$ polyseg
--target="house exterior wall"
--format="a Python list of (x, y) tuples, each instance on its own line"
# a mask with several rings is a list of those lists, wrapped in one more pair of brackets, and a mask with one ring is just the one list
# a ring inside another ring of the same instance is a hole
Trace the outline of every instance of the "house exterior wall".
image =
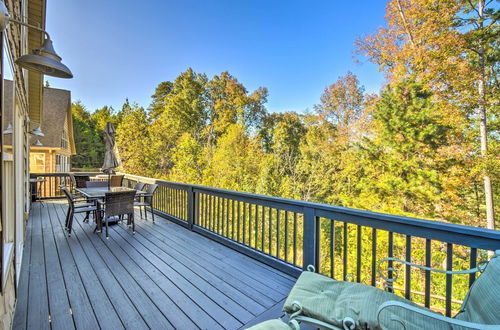
[(13, 319), (15, 307), (16, 300), (14, 282), (15, 284), (14, 273), (14, 263), (12, 259), (10, 266), (10, 270), (7, 277), (6, 281), (6, 285), (3, 292), (0, 296), (0, 327), (5, 330), (10, 329)]
[[(0, 184), (1, 248), (0, 255), (1, 259), (0, 312), (0, 329), (10, 329), (15, 308), (17, 276), (19, 276), (23, 250), (26, 213), (29, 208), (28, 183), (28, 162), (30, 143), (28, 136), (30, 114), (34, 114), (31, 119), (34, 122), (36, 111), (40, 112), (40, 101), (34, 102), (37, 98), (29, 92), (38, 86), (41, 91), (42, 83), (41, 75), (36, 76), (30, 75), (15, 64), (14, 60), (36, 47), (28, 46), (28, 33), (28, 29), (17, 24), (11, 23), (4, 32), (0, 32), (3, 40), (0, 55), (5, 50), (7, 55), (1, 57), (2, 79), (5, 68), (10, 68), (14, 82), (13, 86), (11, 111), (13, 128), (11, 148), (5, 147), (5, 141), (2, 140), (0, 153), (3, 157), (0, 161)], [(3, 0), (12, 18), (19, 20), (27, 21), (34, 25), (45, 27), (45, 0)], [(32, 36), (33, 42), (38, 47), (41, 43), (42, 34), (38, 32), (38, 36)], [(0, 104), (4, 107), (5, 91), (2, 87), (0, 95)], [(28, 6), (32, 7), (36, 4), (39, 9), (37, 14), (34, 10), (28, 12)], [(5, 108), (1, 108), (0, 124), (3, 124)], [(35, 22), (36, 18), (43, 16), (43, 21)]]
[[(71, 168), (70, 158), (70, 154), (64, 150), (52, 148), (52, 149), (36, 148), (32, 147), (30, 153), (30, 166), (29, 173), (50, 173), (65, 172), (69, 172)], [(65, 162), (68, 164), (65, 167)], [(59, 165), (58, 162), (58, 157), (59, 159)]]

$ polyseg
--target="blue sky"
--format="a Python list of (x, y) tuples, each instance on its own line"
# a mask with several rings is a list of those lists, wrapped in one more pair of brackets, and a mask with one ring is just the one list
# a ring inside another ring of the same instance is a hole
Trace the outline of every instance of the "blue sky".
[(354, 40), (373, 31), (384, 23), (383, 19), (386, 1), (289, 1), (267, 0), (196, 1), (188, 0), (171, 1), (89, 0), (83, 1), (47, 0), (47, 29), (53, 40), (56, 51), (63, 57), (63, 61), (73, 72), (74, 76), (71, 80), (48, 78), (50, 86), (72, 90), (73, 100), (80, 100), (91, 111), (106, 105), (119, 109), (126, 98), (147, 108), (155, 88), (160, 81), (171, 80), (190, 66), (197, 72), (203, 72), (211, 76), (227, 70), (251, 91), (261, 86), (269, 88), (268, 111), (303, 111), (317, 103), (323, 89), (349, 70), (355, 73), (368, 92), (377, 92), (383, 82), (383, 77), (376, 67), (361, 57), (362, 64), (353, 62)]

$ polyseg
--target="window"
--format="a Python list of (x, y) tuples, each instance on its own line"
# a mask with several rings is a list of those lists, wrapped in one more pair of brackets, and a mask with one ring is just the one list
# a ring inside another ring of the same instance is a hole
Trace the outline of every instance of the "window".
[(68, 134), (66, 130), (67, 129), (64, 129), (62, 134), (61, 143), (61, 148), (63, 149), (67, 149), (69, 146), (69, 141)]
[(61, 158), (62, 156), (58, 154), (56, 154), (56, 172), (62, 172), (63, 170), (61, 168)]
[(45, 153), (36, 153), (32, 152), (31, 154), (30, 152), (30, 172), (33, 173), (44, 173), (45, 171)]

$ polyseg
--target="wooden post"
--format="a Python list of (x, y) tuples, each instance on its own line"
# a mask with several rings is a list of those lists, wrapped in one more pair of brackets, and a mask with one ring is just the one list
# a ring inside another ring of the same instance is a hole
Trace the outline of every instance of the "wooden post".
[(305, 208), (304, 213), (304, 219), (303, 226), (304, 230), (303, 237), (303, 269), (306, 270), (309, 265), (314, 266), (315, 270), (318, 271), (317, 267), (318, 265), (318, 252), (317, 254), (318, 238), (317, 233), (318, 229), (317, 218), (315, 215), (314, 209), (310, 208)]
[(188, 199), (188, 219), (189, 229), (192, 230), (197, 218), (198, 202), (196, 197), (196, 193), (194, 192), (193, 187), (189, 187), (187, 191)]

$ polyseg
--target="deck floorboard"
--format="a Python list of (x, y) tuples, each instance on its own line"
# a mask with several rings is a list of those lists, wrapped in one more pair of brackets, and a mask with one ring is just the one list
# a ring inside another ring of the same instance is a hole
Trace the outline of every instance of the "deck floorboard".
[(66, 207), (64, 201), (47, 201), (43, 207), (38, 203), (33, 204), (27, 228), (13, 329), (121, 329), (125, 328), (142, 329), (153, 328), (204, 329), (237, 329), (253, 323), (264, 316), (278, 317), (282, 314), (279, 306), (286, 297), (294, 282), (293, 278), (281, 272), (156, 215), (154, 224), (149, 215), (147, 221), (136, 212), (136, 235), (123, 224), (110, 227), (110, 238), (93, 232), (94, 224), (83, 222), (83, 215), (76, 216), (71, 237), (63, 230)]

